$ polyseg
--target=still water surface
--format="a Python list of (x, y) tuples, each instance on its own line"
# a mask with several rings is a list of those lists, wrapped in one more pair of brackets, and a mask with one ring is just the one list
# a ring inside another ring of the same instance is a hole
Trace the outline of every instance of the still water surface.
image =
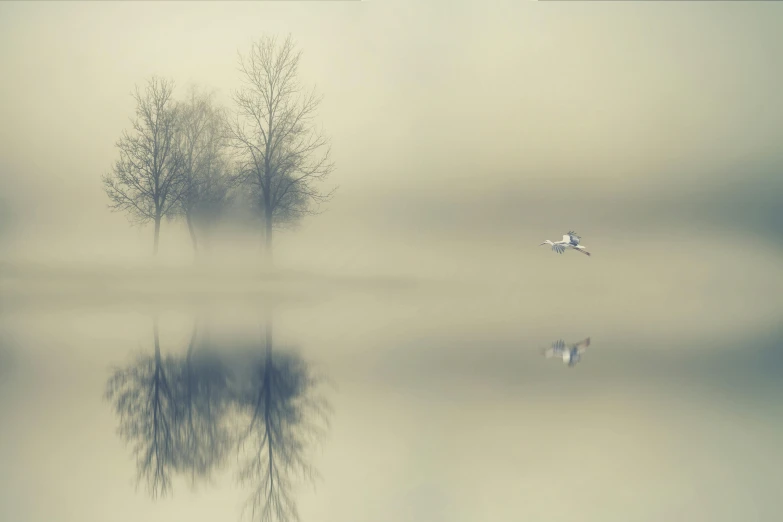
[[(781, 331), (773, 329), (717, 336), (707, 327), (678, 337), (672, 324), (651, 325), (660, 335), (632, 334), (606, 320), (592, 329), (575, 315), (571, 320), (545, 320), (546, 312), (527, 316), (507, 295), (383, 290), (292, 300), (111, 302), (80, 300), (78, 305), (5, 307), (0, 358), (0, 520), (19, 522), (286, 520), (298, 514), (301, 521), (484, 521), (488, 520), (695, 521), (777, 520), (783, 475), (783, 432)], [(570, 366), (552, 346), (565, 351), (590, 337)]]

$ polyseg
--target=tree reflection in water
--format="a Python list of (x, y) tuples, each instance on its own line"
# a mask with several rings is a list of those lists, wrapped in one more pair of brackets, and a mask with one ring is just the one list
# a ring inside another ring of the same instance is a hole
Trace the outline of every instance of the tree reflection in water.
[(171, 356), (163, 358), (160, 351), (158, 320), (156, 316), (153, 323), (154, 355), (138, 356), (134, 362), (126, 367), (115, 371), (107, 385), (106, 397), (113, 402), (115, 411), (120, 417), (119, 435), (132, 447), (137, 463), (138, 480), (146, 480), (152, 498), (167, 494), (171, 487), (171, 473), (180, 466), (177, 439), (181, 406), (175, 394), (176, 389), (173, 385), (178, 371), (178, 361)]
[(265, 315), (263, 345), (245, 353), (233, 353), (214, 346), (208, 334), (199, 331), (199, 321), (195, 322), (187, 350), (183, 356), (161, 357), (157, 316), (154, 320), (154, 354), (137, 357), (130, 365), (115, 370), (107, 383), (106, 396), (119, 417), (118, 433), (132, 448), (137, 464), (137, 480), (145, 482), (153, 499), (171, 493), (173, 475), (186, 476), (193, 487), (200, 481), (208, 481), (236, 450), (240, 463), (238, 479), (252, 491), (247, 504), (253, 520), (282, 522), (299, 519), (293, 488), (300, 477), (313, 482), (317, 474), (308, 460), (310, 451), (328, 429), (329, 403), (318, 391), (323, 381), (295, 351), (273, 349), (273, 328), (271, 312)]
[(265, 352), (250, 367), (249, 377), (236, 398), (241, 411), (250, 421), (242, 437), (243, 463), (240, 470), (240, 480), (251, 485), (253, 492), (247, 502), (254, 520), (299, 520), (298, 513), (292, 491), (292, 477), (303, 476), (312, 481), (317, 474), (307, 460), (307, 450), (324, 434), (327, 427), (329, 406), (325, 399), (312, 393), (322, 381), (310, 369), (302, 358), (292, 352), (273, 352), (272, 323), (271, 316), (267, 316), (265, 323)]
[(232, 417), (231, 412), (233, 405), (231, 394), (232, 386), (232, 376), (229, 369), (212, 349), (208, 338), (201, 343), (201, 349), (196, 351), (196, 341), (198, 334), (198, 322), (195, 322), (193, 331), (185, 359), (178, 374), (177, 389), (182, 411), (179, 453), (180, 457), (179, 471), (190, 473), (190, 480), (193, 485), (200, 479), (208, 479), (213, 471), (224, 463), (233, 445)]

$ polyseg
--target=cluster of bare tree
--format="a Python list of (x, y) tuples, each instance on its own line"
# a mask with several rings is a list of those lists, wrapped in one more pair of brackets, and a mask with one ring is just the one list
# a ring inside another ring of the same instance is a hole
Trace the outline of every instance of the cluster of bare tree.
[(307, 461), (308, 450), (328, 426), (329, 403), (315, 391), (320, 380), (297, 353), (274, 351), (272, 347), (272, 327), (269, 315), (266, 322), (266, 339), (262, 349), (234, 355), (238, 360), (216, 349), (207, 333), (200, 335), (195, 326), (185, 357), (161, 357), (157, 318), (154, 323), (154, 354), (141, 357), (126, 367), (117, 369), (109, 379), (106, 394), (120, 418), (119, 433), (132, 447), (137, 461), (138, 480), (146, 482), (153, 498), (171, 492), (173, 475), (186, 475), (192, 485), (208, 480), (236, 452), (241, 462), (238, 478), (252, 490), (248, 502), (253, 520), (270, 521), (299, 520), (293, 492), (296, 478), (314, 478), (314, 471)]
[(233, 94), (233, 108), (228, 109), (218, 106), (212, 93), (192, 86), (184, 100), (175, 100), (173, 81), (153, 76), (144, 89), (137, 88), (133, 94), (137, 106), (131, 132), (125, 131), (117, 143), (119, 158), (102, 181), (112, 210), (125, 212), (134, 224), (154, 223), (154, 254), (158, 251), (160, 228), (163, 219), (185, 219), (196, 252), (202, 243), (208, 246), (210, 236), (231, 205), (249, 203), (263, 233), (266, 261), (271, 263), (273, 230), (295, 224), (305, 215), (317, 213), (321, 204), (329, 200), (335, 191), (322, 191), (318, 185), (333, 171), (329, 141), (314, 125), (314, 116), (321, 100), (313, 90), (305, 90), (297, 77), (301, 54), (289, 35), (281, 44), (273, 37), (265, 37), (253, 45), (247, 57), (239, 56), (242, 87)]

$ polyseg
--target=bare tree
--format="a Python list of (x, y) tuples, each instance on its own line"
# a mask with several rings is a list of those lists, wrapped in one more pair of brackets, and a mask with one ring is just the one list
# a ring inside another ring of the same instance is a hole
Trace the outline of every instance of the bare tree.
[(191, 86), (186, 101), (179, 104), (179, 137), (178, 144), (181, 150), (183, 182), (182, 195), (178, 203), (178, 210), (185, 218), (194, 249), (197, 253), (200, 245), (196, 228), (201, 228), (206, 236), (214, 226), (227, 203), (229, 185), (227, 177), (229, 165), (224, 152), (225, 147), (224, 116), (223, 110), (215, 105), (213, 93), (202, 90), (195, 86)]
[(321, 99), (313, 90), (305, 91), (297, 78), (301, 52), (296, 49), (292, 39), (289, 35), (280, 46), (275, 37), (265, 37), (253, 45), (248, 57), (238, 57), (244, 86), (233, 95), (237, 110), (237, 118), (230, 127), (232, 141), (238, 156), (240, 167), (240, 178), (248, 188), (253, 197), (264, 224), (265, 262), (272, 263), (272, 234), (274, 229), (295, 222), (304, 215), (318, 213), (320, 203), (328, 201), (335, 191), (321, 192), (316, 185), (325, 179), (335, 167), (331, 161), (329, 140), (316, 129), (313, 121)]
[(265, 349), (263, 356), (251, 369), (249, 384), (238, 395), (238, 403), (250, 417), (249, 425), (241, 439), (243, 449), (247, 443), (246, 459), (240, 470), (240, 479), (251, 484), (253, 492), (248, 500), (253, 520), (284, 522), (300, 520), (293, 490), (297, 474), (313, 481), (317, 474), (308, 460), (308, 451), (313, 443), (324, 434), (328, 424), (329, 403), (324, 397), (313, 393), (321, 380), (298, 354), (290, 352), (274, 353), (272, 346), (272, 317), (267, 314)]
[(154, 255), (158, 252), (160, 225), (163, 217), (171, 217), (180, 196), (181, 186), (181, 159), (176, 142), (177, 113), (172, 98), (174, 85), (172, 81), (153, 76), (143, 91), (136, 87), (133, 96), (137, 103), (136, 116), (132, 123), (133, 133), (125, 131), (116, 145), (121, 156), (114, 164), (111, 173), (103, 176), (104, 188), (110, 200), (109, 207), (114, 211), (127, 212), (130, 223), (142, 225), (152, 220), (155, 224), (154, 239)]
[(210, 249), (215, 230), (219, 223), (224, 220), (229, 209), (233, 202), (233, 195), (231, 191), (233, 180), (229, 177), (230, 165), (225, 157), (217, 157), (211, 165), (207, 174), (202, 181), (201, 189), (197, 203), (192, 211), (192, 219), (196, 229), (200, 231), (203, 244), (206, 250)]

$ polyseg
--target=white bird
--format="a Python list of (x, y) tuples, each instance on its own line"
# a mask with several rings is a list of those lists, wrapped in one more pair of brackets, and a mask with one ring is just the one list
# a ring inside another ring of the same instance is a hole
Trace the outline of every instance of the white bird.
[(570, 367), (574, 366), (581, 360), (582, 354), (584, 354), (591, 341), (589, 337), (566, 348), (565, 342), (561, 340), (554, 342), (551, 347), (546, 349), (544, 353), (547, 359), (553, 357), (562, 358), (564, 364), (566, 364)]
[(550, 245), (555, 252), (561, 254), (568, 248), (580, 252), (589, 256), (591, 255), (589, 251), (587, 251), (585, 246), (579, 244), (581, 238), (572, 231), (569, 231), (568, 234), (564, 235), (561, 241), (554, 242), (547, 240), (540, 244), (539, 246)]

